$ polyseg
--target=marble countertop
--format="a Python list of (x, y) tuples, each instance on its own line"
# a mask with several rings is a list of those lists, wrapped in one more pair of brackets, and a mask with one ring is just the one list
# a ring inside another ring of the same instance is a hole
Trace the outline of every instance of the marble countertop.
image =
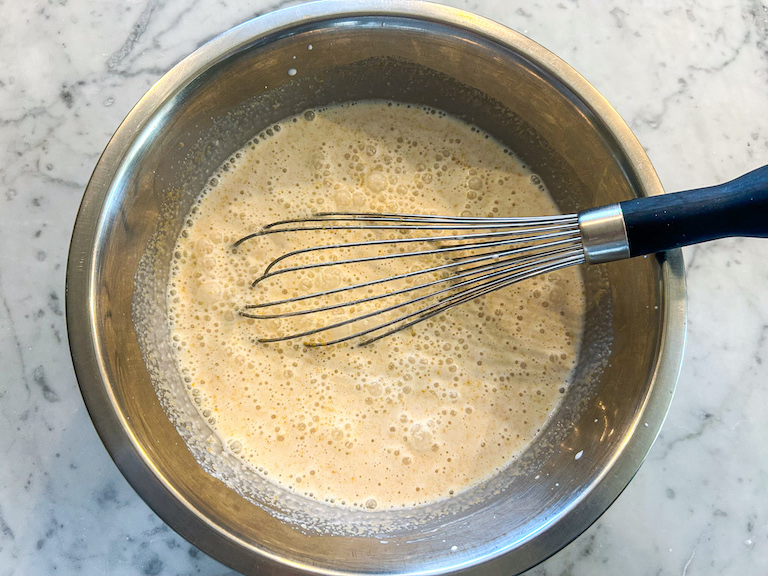
[[(197, 46), (233, 25), (288, 3), (278, 1), (50, 0), (46, 2), (0, 2), (0, 454), (0, 575), (228, 575), (233, 573), (185, 541), (160, 520), (132, 490), (108, 456), (92, 426), (78, 390), (69, 355), (63, 307), (68, 242), (82, 193), (102, 149), (126, 113), (158, 78)], [(602, 518), (571, 545), (528, 573), (534, 575), (768, 574), (768, 240), (721, 240), (685, 250), (690, 316), (687, 347), (678, 390), (663, 431), (635, 479)], [(598, 88), (626, 120), (646, 149), (668, 191), (724, 181), (768, 162), (768, 7), (759, 0), (682, 0), (678, 2), (615, 0), (451, 0), (450, 4), (483, 14), (531, 37), (566, 60)]]

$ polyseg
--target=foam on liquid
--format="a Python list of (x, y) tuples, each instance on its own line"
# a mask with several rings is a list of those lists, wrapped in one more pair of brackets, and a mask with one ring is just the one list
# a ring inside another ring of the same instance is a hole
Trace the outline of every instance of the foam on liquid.
[[(562, 270), (498, 291), (365, 348), (341, 344), (325, 348), (306, 348), (299, 342), (255, 344), (264, 322), (242, 318), (238, 312), (258, 297), (249, 285), (273, 258), (296, 247), (314, 244), (312, 236), (274, 235), (249, 241), (233, 254), (234, 241), (273, 221), (327, 211), (389, 212), (489, 216), (553, 215), (557, 209), (538, 178), (498, 142), (480, 130), (432, 109), (385, 102), (362, 102), (306, 112), (264, 130), (222, 166), (193, 207), (177, 243), (168, 289), (169, 321), (178, 365), (194, 402), (231, 452), (264, 476), (293, 491), (338, 505), (368, 509), (408, 507), (448, 497), (490, 477), (510, 463), (540, 430), (567, 388), (580, 343), (584, 309), (583, 286), (578, 269)], [(343, 280), (337, 271), (323, 270), (275, 287), (284, 296), (336, 287)], [(352, 280), (372, 272), (362, 268), (351, 272)], [(395, 272), (412, 264), (393, 262)]]

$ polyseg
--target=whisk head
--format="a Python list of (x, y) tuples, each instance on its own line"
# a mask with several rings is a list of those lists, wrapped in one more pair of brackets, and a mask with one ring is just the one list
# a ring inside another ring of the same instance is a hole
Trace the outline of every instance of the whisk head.
[[(260, 302), (246, 305), (240, 314), (244, 317), (275, 322), (278, 334), (258, 338), (258, 342), (277, 342), (302, 338), (307, 346), (326, 346), (353, 340), (365, 345), (410, 327), (467, 302), (526, 279), (585, 262), (577, 214), (537, 217), (497, 218), (396, 214), (345, 213), (334, 212), (275, 222), (237, 241), (235, 248), (253, 239), (273, 235), (304, 234), (299, 248), (288, 251), (271, 261), (262, 274), (251, 283), (253, 288), (263, 288), (272, 282), (270, 295)], [(332, 242), (309, 242), (307, 236), (334, 234)], [(322, 272), (327, 280), (318, 290), (316, 280)], [(362, 239), (348, 238), (350, 234), (363, 235)], [(291, 320), (296, 321), (295, 328), (284, 324)]]

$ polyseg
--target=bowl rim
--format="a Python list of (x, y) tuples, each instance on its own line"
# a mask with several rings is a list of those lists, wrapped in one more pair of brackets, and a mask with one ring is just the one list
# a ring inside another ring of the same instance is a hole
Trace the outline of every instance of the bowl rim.
[[(161, 106), (205, 71), (259, 38), (298, 26), (331, 19), (367, 16), (405, 17), (436, 22), (467, 31), (526, 54), (570, 88), (602, 120), (633, 167), (641, 191), (649, 196), (665, 192), (642, 146), (616, 111), (590, 83), (560, 58), (523, 35), (489, 19), (443, 5), (413, 0), (324, 0), (281, 9), (235, 26), (201, 46), (158, 80), (128, 114), (106, 146), (85, 189), (72, 234), (66, 274), (66, 316), (69, 345), (77, 380), (88, 412), (103, 443), (118, 468), (141, 498), (170, 526), (184, 538), (218, 560), (238, 570), (253, 566), (252, 545), (233, 538), (196, 511), (157, 469), (131, 433), (130, 425), (116, 407), (116, 400), (103, 378), (104, 370), (93, 335), (94, 312), (91, 296), (95, 289), (96, 240), (101, 224), (104, 205), (112, 183), (137, 140)], [(580, 535), (607, 510), (639, 469), (658, 434), (669, 409), (682, 363), (687, 321), (685, 276), (681, 249), (658, 255), (661, 271), (663, 318), (659, 349), (650, 390), (622, 450), (618, 451), (583, 499), (577, 500), (552, 528), (535, 535), (536, 544), (521, 560), (510, 559), (509, 548), (498, 550), (493, 557), (479, 557), (472, 566), (458, 565), (440, 572), (497, 564), (504, 572), (525, 570), (548, 558)], [(261, 558), (273, 571), (290, 573), (338, 574), (342, 572), (295, 562), (258, 549)]]

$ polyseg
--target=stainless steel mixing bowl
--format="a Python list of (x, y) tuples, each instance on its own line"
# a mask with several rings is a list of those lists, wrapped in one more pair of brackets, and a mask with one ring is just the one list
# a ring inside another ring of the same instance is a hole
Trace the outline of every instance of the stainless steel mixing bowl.
[[(685, 335), (685, 291), (681, 252), (585, 269), (588, 303), (587, 330), (575, 381), (561, 407), (531, 447), (502, 474), (457, 499), (394, 515), (376, 511), (347, 513), (299, 502), (281, 508), (254, 495), (249, 500), (203, 470), (185, 444), (206, 433), (190, 414), (172, 424), (165, 411), (184, 410), (182, 397), (154, 391), (153, 378), (179, 379), (167, 357), (164, 292), (172, 246), (186, 211), (210, 174), (253, 135), (271, 123), (308, 108), (352, 99), (385, 98), (433, 106), (469, 120), (495, 135), (516, 152), (542, 177), (563, 212), (664, 192), (642, 148), (610, 105), (568, 65), (530, 40), (488, 20), (442, 6), (413, 2), (331, 2), (296, 6), (240, 25), (209, 42), (165, 75), (132, 110), (107, 147), (86, 190), (73, 235), (67, 273), (67, 321), (73, 361), (88, 410), (108, 451), (136, 491), (168, 524), (201, 549), (243, 573), (437, 573), (485, 569), (508, 575), (522, 571), (557, 551), (586, 529), (614, 500), (636, 472), (658, 432), (670, 403), (680, 365)], [(313, 528), (296, 521), (301, 512), (319, 522)]]

